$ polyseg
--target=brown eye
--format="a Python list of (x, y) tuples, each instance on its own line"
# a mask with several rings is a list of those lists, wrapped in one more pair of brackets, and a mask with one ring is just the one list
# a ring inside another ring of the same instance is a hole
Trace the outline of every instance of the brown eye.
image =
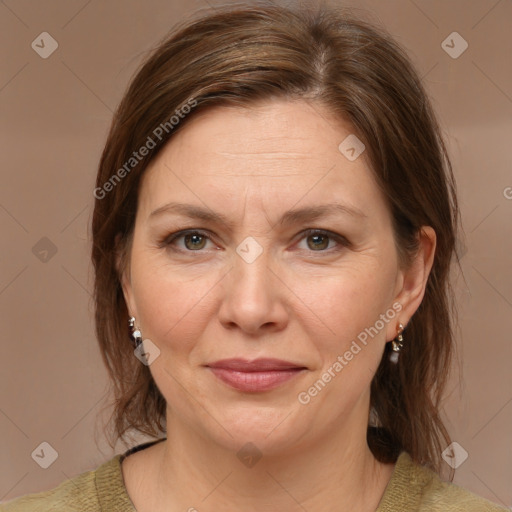
[(351, 246), (350, 242), (343, 236), (337, 233), (331, 231), (323, 230), (316, 228), (312, 228), (304, 231), (298, 248), (304, 250), (311, 252), (321, 252), (327, 255), (344, 249)]
[(181, 231), (175, 232), (159, 240), (158, 247), (167, 249), (175, 252), (179, 252), (183, 254), (194, 252), (207, 252), (209, 243), (214, 245), (211, 237), (206, 231), (192, 230), (183, 230)]
[(329, 244), (329, 236), (324, 234), (314, 234), (307, 237), (308, 243), (308, 247), (313, 250), (322, 250), (327, 248)]
[(207, 238), (201, 234), (195, 233), (184, 235), (184, 239), (185, 247), (190, 250), (196, 250), (203, 249), (206, 243)]

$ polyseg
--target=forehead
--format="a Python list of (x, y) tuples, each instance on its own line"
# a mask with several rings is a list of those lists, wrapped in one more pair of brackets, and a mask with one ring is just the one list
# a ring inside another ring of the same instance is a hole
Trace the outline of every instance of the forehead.
[(273, 202), (275, 207), (289, 207), (298, 201), (335, 201), (366, 204), (366, 210), (382, 205), (383, 201), (364, 152), (356, 160), (350, 161), (338, 147), (346, 138), (354, 135), (350, 124), (333, 116), (320, 104), (297, 100), (274, 99), (244, 107), (218, 106), (196, 113), (181, 130), (177, 132), (147, 169), (140, 189), (140, 206), (147, 213), (169, 201), (185, 196), (192, 202), (227, 208), (229, 204), (235, 205), (237, 199), (251, 197), (260, 202)]
[(242, 174), (251, 164), (257, 162), (257, 166), (261, 166), (264, 160), (301, 161), (317, 161), (322, 153), (324, 160), (338, 156), (338, 147), (341, 137), (349, 134), (353, 131), (347, 122), (334, 118), (322, 105), (302, 100), (275, 99), (277, 98), (242, 107), (228, 106), (217, 106), (198, 113), (189, 122), (169, 143), (174, 152), (193, 147), (195, 152), (180, 156), (190, 159), (206, 154), (226, 160), (239, 160), (242, 156), (248, 164), (239, 167)]

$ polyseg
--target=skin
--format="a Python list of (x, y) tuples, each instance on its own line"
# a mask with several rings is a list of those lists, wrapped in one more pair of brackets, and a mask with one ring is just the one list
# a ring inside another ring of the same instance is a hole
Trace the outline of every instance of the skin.
[[(376, 462), (366, 443), (371, 380), (381, 360), (385, 344), (396, 337), (398, 323), (406, 325), (422, 301), (435, 250), (435, 232), (427, 226), (422, 231), (418, 253), (409, 268), (400, 268), (388, 205), (377, 186), (364, 153), (352, 163), (337, 148), (352, 131), (349, 124), (334, 118), (318, 104), (276, 98), (245, 108), (217, 107), (196, 115), (173, 138), (148, 168), (141, 185), (132, 248), (122, 282), (126, 302), (143, 334), (159, 348), (160, 356), (148, 367), (167, 402), (167, 441), (127, 457), (121, 466), (127, 490), (138, 511), (242, 511), (375, 511), (395, 466)], [(308, 369), (274, 390), (248, 394), (230, 388), (203, 365), (230, 357), (286, 359)], [(306, 406), (297, 401), (298, 394), (309, 389), (361, 333), (398, 302), (402, 309)], [(330, 203), (348, 205), (361, 211), (364, 217), (341, 212), (313, 220), (284, 225), (278, 221), (287, 210)], [(172, 201), (199, 206), (226, 215), (232, 227), (169, 213), (150, 217), (151, 212)], [(169, 246), (158, 243), (170, 234), (187, 228), (209, 232), (212, 240), (178, 238)], [(263, 252), (250, 264), (235, 250), (249, 236), (257, 241)], [(263, 456), (252, 468), (244, 466), (235, 454), (250, 441)], [(316, 239), (303, 233), (307, 228), (325, 229), (348, 239), (345, 245), (329, 234)]]

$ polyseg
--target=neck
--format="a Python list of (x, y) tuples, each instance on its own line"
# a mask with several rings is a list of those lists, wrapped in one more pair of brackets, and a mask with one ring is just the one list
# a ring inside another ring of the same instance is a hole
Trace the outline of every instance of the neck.
[[(246, 459), (244, 464), (237, 456), (235, 451), (213, 443), (211, 439), (206, 439), (175, 419), (170, 419), (167, 424), (167, 441), (158, 444), (159, 451), (156, 455), (156, 472), (151, 482), (156, 510), (197, 510), (203, 512), (222, 510), (228, 512), (232, 511), (291, 510), (314, 512), (375, 511), (391, 475), (394, 466), (381, 464), (374, 458), (366, 443), (366, 429), (340, 428), (337, 424), (322, 440), (310, 445), (304, 443), (291, 451), (277, 455), (264, 455), (259, 459)], [(365, 435), (353, 435), (355, 431)]]

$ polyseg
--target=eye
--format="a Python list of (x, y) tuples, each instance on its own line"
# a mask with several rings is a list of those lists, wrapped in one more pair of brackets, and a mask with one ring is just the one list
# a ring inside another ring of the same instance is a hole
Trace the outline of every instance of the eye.
[(306, 240), (307, 248), (314, 252), (324, 252), (328, 249), (333, 249), (331, 242), (335, 242), (334, 250), (338, 250), (349, 245), (348, 241), (342, 236), (325, 230), (317, 229), (308, 229), (303, 234), (302, 240)]
[(201, 231), (194, 230), (192, 231), (183, 231), (172, 234), (160, 242), (158, 246), (179, 245), (175, 242), (183, 238), (184, 245), (178, 247), (178, 250), (193, 252), (194, 251), (199, 251), (205, 248), (208, 241), (211, 241), (211, 237), (206, 233)]
[[(212, 242), (212, 237), (208, 233), (198, 230), (190, 230), (186, 231), (180, 231), (167, 236), (158, 242), (159, 247), (164, 247), (171, 246), (175, 251), (190, 252), (199, 252), (206, 248), (208, 242)], [(307, 247), (298, 247), (313, 252), (329, 252), (339, 250), (350, 245), (348, 241), (342, 236), (329, 231), (318, 229), (308, 229), (302, 233), (302, 237), (299, 241), (306, 240)], [(178, 243), (179, 240), (183, 240), (183, 244)]]

